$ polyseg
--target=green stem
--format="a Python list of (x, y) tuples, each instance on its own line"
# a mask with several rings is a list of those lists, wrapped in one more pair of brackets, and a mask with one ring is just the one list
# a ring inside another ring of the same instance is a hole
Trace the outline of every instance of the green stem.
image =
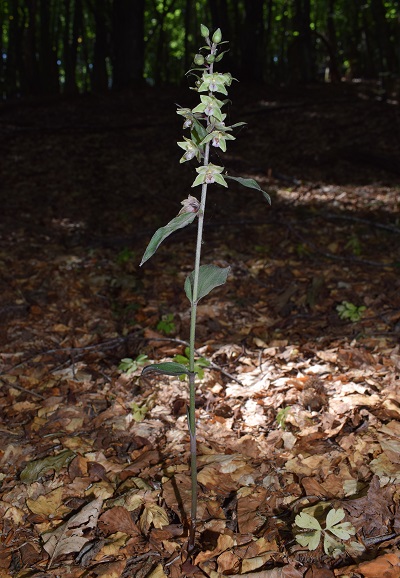
[[(207, 192), (207, 183), (203, 183), (202, 188), (200, 206), (198, 213), (198, 223), (195, 262), (192, 295), (190, 325), (189, 356), (189, 405), (188, 420), (190, 439), (191, 482), (191, 504), (190, 525), (188, 545), (188, 552), (189, 554), (194, 550), (197, 512), (197, 458), (196, 435), (195, 396), (196, 386), (195, 381), (194, 362), (196, 327), (198, 286), (203, 232), (204, 220)], [(209, 162), (210, 147), (210, 143), (205, 144), (203, 166), (208, 166)], [(216, 47), (213, 43), (211, 50), (215, 52)], [(212, 73), (213, 67), (212, 63), (208, 69)], [(207, 127), (209, 124), (209, 119), (207, 116)]]
[[(198, 224), (196, 250), (192, 296), (190, 326), (189, 359), (189, 393), (190, 397), (189, 402), (189, 423), (190, 445), (191, 467), (191, 504), (190, 527), (188, 546), (188, 553), (194, 550), (197, 510), (197, 459), (196, 436), (195, 397), (196, 386), (195, 382), (194, 363), (197, 305), (198, 285), (204, 220), (204, 216), (207, 192), (207, 183), (202, 184), (202, 190), (200, 206), (198, 213)], [(208, 142), (205, 147), (204, 162), (204, 166), (208, 165), (210, 144)]]

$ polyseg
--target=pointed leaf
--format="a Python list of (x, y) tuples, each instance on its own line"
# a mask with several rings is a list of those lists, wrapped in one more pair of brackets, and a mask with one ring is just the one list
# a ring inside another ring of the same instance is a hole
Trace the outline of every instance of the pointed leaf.
[[(213, 265), (202, 265), (199, 269), (199, 275), (197, 297), (197, 301), (198, 301), (209, 293), (212, 289), (225, 283), (230, 269), (231, 267), (223, 268)], [(186, 279), (184, 289), (185, 287), (185, 292), (190, 302), (192, 302), (193, 298), (194, 270)]]
[(21, 473), (20, 476), (21, 481), (26, 484), (33, 483), (45, 474), (50, 470), (59, 471), (71, 461), (76, 455), (73, 451), (66, 449), (54, 456), (50, 456), (29, 462), (25, 467)]
[(193, 222), (194, 218), (196, 217), (196, 213), (185, 213), (180, 215), (179, 215), (173, 219), (165, 226), (158, 229), (154, 234), (148, 245), (141, 261), (140, 266), (141, 266), (155, 253), (159, 246), (169, 235), (175, 231), (188, 225)]
[(271, 204), (271, 200), (269, 194), (264, 191), (254, 179), (247, 179), (240, 177), (234, 177), (226, 175), (225, 176), (224, 174), (225, 178), (233, 180), (238, 182), (242, 185), (246, 187), (251, 188), (258, 190), (263, 193), (264, 196), (270, 205)]
[(301, 512), (300, 514), (296, 516), (295, 521), (295, 523), (298, 527), (306, 529), (310, 529), (321, 530), (321, 527), (317, 519), (304, 512)]
[(183, 375), (187, 375), (190, 373), (187, 367), (182, 364), (174, 362), (162, 362), (164, 363), (153, 364), (144, 368), (141, 375), (152, 373), (157, 373), (165, 375), (176, 376)]
[(196, 119), (193, 119), (193, 126), (191, 132), (191, 136), (193, 141), (198, 145), (206, 135), (207, 134), (206, 130), (202, 124)]

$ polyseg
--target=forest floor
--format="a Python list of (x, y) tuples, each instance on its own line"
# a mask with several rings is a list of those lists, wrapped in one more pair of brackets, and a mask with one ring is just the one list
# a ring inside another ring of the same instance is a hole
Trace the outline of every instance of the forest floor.
[[(177, 214), (193, 180), (194, 165), (179, 163), (182, 119), (175, 114), (175, 103), (191, 107), (196, 95), (186, 90), (141, 90), (131, 94), (0, 105), (1, 220), (0, 225), (0, 578), (101, 577), (158, 578), (244, 576), (259, 578), (400, 577), (400, 217), (400, 106), (378, 101), (360, 87), (344, 85), (281, 91), (237, 87), (232, 90), (231, 122), (247, 121), (223, 157), (213, 159), (232, 175), (255, 178), (272, 197), (271, 207), (258, 192), (238, 187), (211, 189), (207, 206), (203, 262), (232, 267), (227, 283), (210, 294), (199, 306), (198, 354), (212, 363), (198, 385), (199, 504), (196, 553), (188, 560), (186, 549), (190, 498), (189, 439), (186, 420), (187, 384), (174, 378), (139, 378), (144, 355), (149, 363), (185, 354), (189, 305), (183, 290), (184, 279), (193, 267), (195, 229), (189, 227), (171, 236), (142, 268), (137, 267), (152, 233)], [(120, 363), (125, 357), (134, 360), (121, 371)]]

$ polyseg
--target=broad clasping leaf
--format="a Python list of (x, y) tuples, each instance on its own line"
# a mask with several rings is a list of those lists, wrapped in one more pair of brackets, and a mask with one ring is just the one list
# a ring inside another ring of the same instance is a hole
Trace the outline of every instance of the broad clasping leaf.
[(148, 245), (141, 261), (140, 266), (141, 266), (155, 253), (159, 246), (171, 233), (192, 223), (196, 216), (196, 213), (189, 212), (179, 215), (173, 219), (166, 225), (160, 228), (155, 232)]
[[(225, 283), (230, 269), (231, 267), (223, 268), (213, 265), (202, 265), (199, 269), (199, 275), (197, 297), (197, 301), (198, 301), (209, 293), (212, 289)], [(187, 296), (190, 302), (192, 302), (193, 298), (194, 271), (192, 272), (186, 279), (184, 287)]]

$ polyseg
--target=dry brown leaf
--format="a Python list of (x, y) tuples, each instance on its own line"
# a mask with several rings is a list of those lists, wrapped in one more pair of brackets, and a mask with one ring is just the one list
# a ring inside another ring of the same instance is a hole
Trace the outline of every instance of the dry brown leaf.
[(134, 522), (130, 514), (126, 508), (120, 506), (116, 506), (104, 512), (99, 518), (98, 525), (101, 530), (107, 534), (113, 534), (117, 532), (121, 532), (133, 536), (140, 535), (140, 530)]
[(49, 566), (64, 555), (75, 552), (79, 552), (87, 542), (91, 540), (93, 531), (97, 524), (98, 517), (104, 500), (97, 498), (85, 506), (65, 523), (52, 532), (47, 533), (42, 536), (45, 549), (50, 556)]
[(389, 578), (399, 578), (400, 574), (400, 552), (395, 553), (389, 553), (370, 561), (359, 564), (355, 569), (357, 571), (361, 573), (364, 578), (376, 578), (380, 577)]

